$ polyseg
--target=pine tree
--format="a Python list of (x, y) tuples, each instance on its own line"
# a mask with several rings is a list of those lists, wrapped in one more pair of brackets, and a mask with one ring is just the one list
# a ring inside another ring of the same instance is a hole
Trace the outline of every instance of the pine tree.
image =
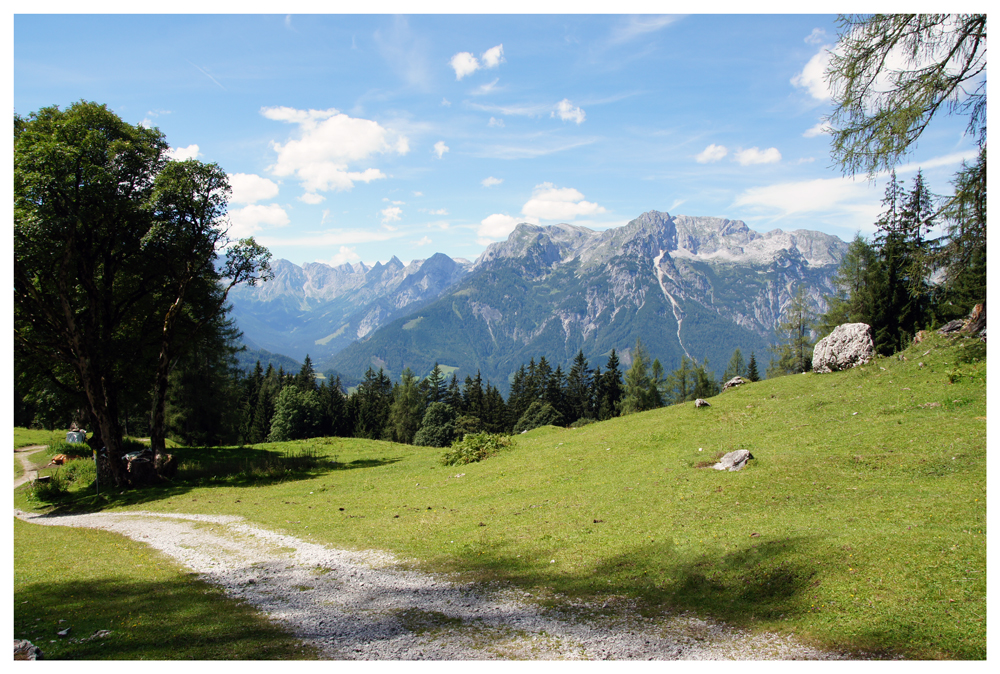
[(623, 396), (623, 385), (619, 361), (616, 352), (613, 348), (607, 363), (606, 369), (601, 378), (601, 395), (598, 413), (598, 419), (603, 420), (610, 419), (618, 414), (619, 404)]
[(737, 347), (734, 351), (730, 360), (722, 376), (722, 380), (726, 382), (733, 378), (738, 376), (743, 377), (746, 373), (746, 366), (740, 349)]
[(315, 371), (308, 353), (305, 357), (302, 367), (294, 380), (294, 385), (303, 391), (316, 391)]
[(428, 387), (427, 402), (440, 402), (444, 400), (447, 388), (444, 375), (438, 363), (439, 362), (435, 362), (434, 367), (426, 380)]
[(588, 362), (581, 349), (575, 358), (569, 374), (566, 380), (566, 418), (574, 421), (585, 418), (594, 418), (595, 413), (592, 395), (593, 381), (593, 373), (588, 366)]
[(747, 367), (747, 373), (746, 378), (751, 382), (756, 382), (760, 380), (754, 353), (752, 351), (749, 363)]
[(390, 409), (388, 421), (393, 440), (400, 443), (411, 444), (418, 430), (425, 411), (425, 402), (423, 397), (420, 393), (416, 378), (411, 369), (407, 368), (403, 370), (399, 384), (394, 388), (393, 399)]
[(652, 409), (649, 396), (651, 381), (649, 374), (649, 362), (648, 355), (640, 339), (638, 339), (632, 354), (632, 365), (625, 374), (623, 396), (619, 404), (619, 412), (621, 416)]
[(807, 371), (811, 368), (812, 356), (812, 343), (811, 336), (814, 317), (806, 302), (805, 285), (800, 283), (785, 312), (785, 320), (780, 323), (776, 331), (780, 341), (772, 347), (773, 357), (768, 372), (768, 378), (782, 375), (799, 373)]

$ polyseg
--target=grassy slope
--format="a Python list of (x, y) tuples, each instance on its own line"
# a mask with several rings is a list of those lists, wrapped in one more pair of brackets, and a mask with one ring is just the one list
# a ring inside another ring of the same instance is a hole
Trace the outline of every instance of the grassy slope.
[[(572, 430), (546, 428), (518, 437), (518, 448), (477, 465), (441, 467), (441, 451), (387, 443), (332, 438), (260, 447), (272, 451), (308, 447), (339, 460), (335, 468), (320, 468), (297, 480), (248, 485), (246, 477), (175, 483), (161, 490), (118, 496), (108, 505), (178, 511), (240, 514), (269, 527), (336, 546), (393, 550), (429, 569), (460, 572), (472, 579), (504, 581), (529, 590), (542, 601), (559, 601), (558, 594), (615, 603), (626, 597), (650, 614), (681, 608), (753, 628), (788, 631), (822, 646), (893, 653), (915, 658), (984, 658), (986, 603), (986, 362), (957, 363), (959, 351), (938, 341), (909, 349), (906, 360), (886, 359), (846, 373), (799, 375), (748, 385), (713, 398), (711, 408), (671, 407)], [(756, 458), (744, 471), (729, 474), (697, 466), (737, 447), (750, 449)]]
[[(42, 649), (45, 659), (91, 660), (96, 659), (152, 660), (167, 659), (298, 659), (316, 657), (314, 652), (245, 605), (227, 598), (220, 589), (195, 579), (176, 564), (139, 543), (111, 533), (82, 529), (34, 526), (15, 519), (14, 637), (27, 639)], [(110, 630), (110, 636), (85, 640), (99, 630)], [(55, 634), (69, 626), (71, 632), (63, 638)]]

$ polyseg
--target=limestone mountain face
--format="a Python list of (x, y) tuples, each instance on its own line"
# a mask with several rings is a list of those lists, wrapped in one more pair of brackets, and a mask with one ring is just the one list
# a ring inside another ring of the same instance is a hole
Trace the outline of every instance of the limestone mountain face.
[(593, 366), (602, 365), (613, 347), (627, 366), (637, 337), (671, 371), (684, 354), (721, 372), (736, 346), (748, 357), (754, 351), (764, 363), (776, 326), (800, 283), (805, 285), (810, 303), (817, 312), (825, 310), (823, 296), (834, 291), (830, 280), (848, 246), (837, 237), (810, 231), (757, 233), (740, 221), (703, 217), (675, 216), (651, 210), (623, 227), (600, 232), (566, 224), (546, 227), (521, 223), (506, 241), (492, 244), (456, 283), (419, 308), (409, 304), (405, 316), (383, 321), (378, 330), (363, 334), (326, 364), (342, 372), (360, 376), (368, 366), (385, 367), (395, 376), (406, 366), (423, 376), (436, 362), (458, 368), (460, 378), (478, 371), (504, 389), (511, 373), (528, 360), (544, 355), (554, 365), (568, 363), (581, 348)]
[(300, 267), (286, 260), (272, 262), (273, 279), (255, 287), (237, 287), (231, 294), (234, 316), (248, 346), (288, 355), (301, 361), (308, 353), (315, 363), (328, 359), (348, 345), (369, 335), (386, 323), (439, 297), (468, 273), (470, 262), (453, 260), (441, 253), (425, 260), (415, 260), (406, 266), (394, 256), (387, 264), (378, 263), (370, 267), (361, 263), (334, 267), (321, 263), (309, 263)]

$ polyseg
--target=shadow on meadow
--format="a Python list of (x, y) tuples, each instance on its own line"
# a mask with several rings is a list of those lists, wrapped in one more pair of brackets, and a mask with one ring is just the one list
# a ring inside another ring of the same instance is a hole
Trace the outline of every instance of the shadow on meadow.
[[(275, 625), (258, 619), (252, 608), (233, 602), (220, 616), (219, 603), (223, 598), (222, 591), (200, 581), (185, 578), (168, 582), (124, 582), (114, 579), (61, 582), (33, 583), (16, 592), (14, 606), (14, 638), (26, 638), (41, 648), (46, 659), (95, 660), (99, 659), (146, 660), (205, 659), (279, 659), (311, 657), (313, 652), (299, 648), (299, 641), (284, 633)], [(91, 638), (98, 630), (108, 630), (110, 634)], [(56, 632), (70, 628), (69, 634), (60, 638)]]
[(49, 489), (41, 500), (52, 507), (50, 514), (62, 514), (99, 511), (107, 508), (148, 504), (185, 494), (196, 488), (227, 487), (254, 487), (315, 478), (337, 471), (346, 471), (384, 466), (400, 461), (401, 457), (358, 459), (345, 463), (309, 447), (301, 447), (289, 450), (267, 449), (257, 447), (235, 446), (231, 447), (182, 447), (169, 450), (178, 460), (178, 472), (174, 477), (155, 485), (124, 490), (97, 485), (91, 480), (74, 491), (56, 491)]

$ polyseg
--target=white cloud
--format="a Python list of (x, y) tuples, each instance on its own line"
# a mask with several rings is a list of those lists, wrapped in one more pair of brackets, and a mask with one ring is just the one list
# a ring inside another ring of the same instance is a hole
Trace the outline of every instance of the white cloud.
[(503, 53), (503, 45), (501, 44), (487, 50), (481, 55), (483, 67), (488, 69), (498, 67), (500, 63), (506, 62)]
[(500, 63), (506, 62), (503, 55), (503, 45), (501, 44), (487, 50), (487, 51), (481, 54), (481, 61), (469, 52), (460, 52), (455, 54), (451, 59), (449, 63), (456, 73), (456, 80), (460, 80), (464, 77), (473, 73), (482, 68), (490, 69), (498, 67)]
[(777, 213), (781, 217), (814, 213), (852, 212), (857, 215), (871, 216), (870, 223), (877, 218), (882, 189), (873, 186), (865, 179), (854, 180), (850, 176), (798, 182), (784, 183), (747, 189), (734, 202), (734, 207), (751, 207)]
[(317, 205), (325, 200), (324, 196), (313, 193), (306, 193), (298, 198), (305, 203), (312, 205)]
[(805, 43), (812, 44), (823, 44), (826, 40), (826, 33), (824, 29), (818, 28), (814, 28), (810, 35), (803, 39)]
[(627, 21), (617, 24), (612, 30), (609, 40), (610, 44), (619, 44), (659, 30), (678, 20), (679, 16), (660, 15), (662, 16), (630, 16)]
[(401, 219), (402, 210), (398, 207), (393, 206), (382, 210), (381, 213), (383, 217), (381, 222), (384, 224), (389, 222), (398, 221)]
[(744, 150), (738, 150), (735, 154), (735, 160), (742, 165), (776, 163), (781, 160), (781, 155), (779, 151), (773, 147), (763, 151), (756, 147), (754, 147)]
[(487, 126), (492, 127), (503, 128), (505, 125), (503, 119), (498, 119), (491, 116)]
[(727, 155), (728, 150), (725, 146), (710, 144), (699, 154), (695, 158), (698, 163), (709, 163), (721, 160), (723, 158)]
[(515, 228), (519, 223), (526, 222), (530, 222), (533, 224), (538, 224), (537, 219), (531, 218), (515, 217), (504, 214), (492, 214), (481, 221), (479, 228), (476, 230), (479, 237), (479, 243), (487, 243), (491, 240), (496, 240), (506, 238)]
[(272, 142), (271, 146), (278, 153), (277, 162), (269, 169), (277, 176), (297, 176), (307, 192), (351, 189), (356, 181), (366, 182), (387, 177), (379, 170), (372, 167), (360, 172), (348, 170), (351, 164), (366, 160), (376, 154), (393, 153), (404, 155), (409, 151), (409, 143), (406, 137), (383, 127), (374, 121), (350, 117), (334, 109), (322, 110), (299, 110), (287, 107), (261, 108), (261, 114), (270, 119), (298, 125), (298, 137), (283, 144)]
[(276, 227), (283, 227), (290, 224), (290, 220), (284, 209), (276, 204), (260, 205), (252, 204), (242, 208), (229, 210), (228, 214), (232, 226), (229, 231), (230, 237), (235, 239), (249, 237), (267, 226)]
[(335, 267), (346, 263), (351, 264), (355, 263), (361, 260), (360, 255), (356, 253), (356, 247), (349, 247), (341, 245), (338, 252), (329, 260), (324, 262)]
[(196, 159), (201, 155), (198, 144), (193, 144), (186, 147), (178, 148), (171, 148), (167, 150), (165, 154), (169, 159), (177, 161), (183, 161), (189, 159)]
[(790, 81), (793, 86), (807, 89), (811, 96), (818, 101), (825, 101), (831, 99), (831, 92), (825, 74), (831, 54), (827, 46), (823, 46), (820, 51), (809, 60), (801, 72), (794, 76)]
[(433, 150), (439, 159), (446, 153), (451, 150), (443, 141), (439, 141), (433, 145)]
[(227, 175), (232, 191), (230, 203), (241, 204), (251, 204), (263, 200), (275, 198), (279, 192), (279, 186), (269, 179), (253, 174), (237, 173)]
[(585, 119), (585, 113), (581, 108), (573, 106), (569, 99), (564, 99), (557, 104), (556, 109), (551, 114), (552, 118), (557, 116), (564, 121), (573, 121), (580, 125)]
[(412, 244), (419, 247), (432, 243), (432, 240), (426, 235), (419, 240), (409, 242)]
[(831, 134), (833, 130), (829, 122), (821, 121), (803, 133), (803, 137), (810, 138), (825, 134), (827, 135)]
[(423, 193), (419, 191), (414, 191), (413, 194), (416, 197), (422, 197), (423, 195)]
[(449, 214), (446, 208), (437, 209), (425, 211), (429, 214), (445, 216)]
[(489, 187), (501, 184), (503, 181), (503, 179), (499, 179), (492, 176), (490, 176), (481, 181), (481, 184), (485, 187)]
[(441, 104), (441, 105), (445, 107), (449, 107), (452, 105), (450, 101), (447, 100), (449, 99), (443, 98)]
[(480, 68), (479, 62), (474, 55), (469, 52), (459, 52), (452, 57), (449, 63), (456, 73), (456, 80), (460, 80), (464, 77), (474, 72)]
[(472, 95), (481, 95), (489, 93), (494, 90), (500, 78), (495, 78), (492, 82), (481, 85), (476, 89), (472, 93), (471, 91)]
[(595, 203), (584, 201), (584, 195), (574, 188), (557, 188), (551, 183), (546, 182), (536, 186), (531, 197), (522, 209), (522, 213), (526, 216), (539, 219), (550, 220), (571, 220), (581, 215), (589, 215), (607, 212), (604, 208)]
[(387, 241), (400, 236), (391, 232), (366, 229), (344, 230), (334, 229), (321, 232), (311, 233), (307, 235), (293, 238), (269, 236), (256, 237), (260, 244), (267, 247), (274, 246), (296, 246), (318, 248)]

